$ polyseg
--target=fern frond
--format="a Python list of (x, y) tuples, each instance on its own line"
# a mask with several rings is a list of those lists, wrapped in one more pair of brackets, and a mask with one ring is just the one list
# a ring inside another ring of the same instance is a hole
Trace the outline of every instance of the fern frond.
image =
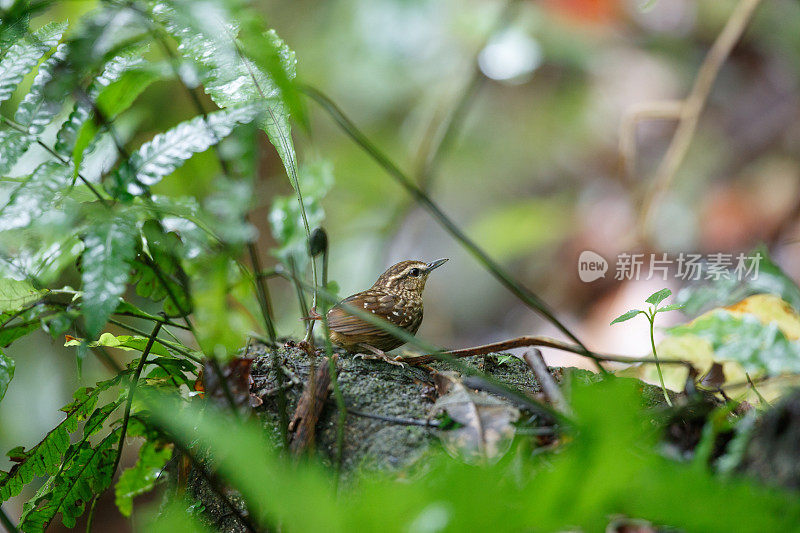
[(297, 167), (288, 112), (281, 87), (286, 88), (287, 83), (276, 83), (277, 76), (286, 81), (294, 79), (296, 60), (294, 52), (272, 31), (266, 33), (259, 41), (259, 47), (272, 49), (275, 59), (272, 76), (262, 70), (252, 60), (241, 53), (236, 40), (239, 30), (225, 4), (232, 4), (235, 9), (239, 2), (226, 2), (210, 5), (208, 10), (199, 10), (189, 2), (182, 0), (173, 0), (168, 2), (157, 2), (153, 8), (153, 15), (179, 43), (179, 51), (185, 57), (201, 67), (202, 81), (205, 91), (217, 105), (224, 108), (246, 102), (263, 101), (267, 103), (267, 112), (262, 116), (260, 123), (282, 160), (289, 176), (293, 176)]
[(110, 211), (106, 209), (96, 211), (84, 239), (82, 286), (84, 292), (82, 309), (88, 333), (94, 338), (98, 336), (111, 314), (118, 305), (119, 299), (126, 287), (130, 272), (130, 262), (135, 256), (135, 248), (138, 235), (134, 219), (123, 210)]
[(125, 470), (120, 477), (115, 488), (115, 499), (117, 507), (124, 516), (130, 516), (133, 509), (133, 498), (152, 490), (165, 465), (172, 455), (172, 446), (158, 440), (148, 440), (141, 446), (137, 463), (132, 467)]
[(32, 136), (26, 134), (16, 130), (4, 130), (0, 132), (0, 174), (7, 174), (28, 148), (33, 140)]
[(59, 163), (53, 162), (46, 162), (36, 168), (29, 178), (13, 191), (7, 204), (0, 209), (0, 229), (4, 230), (27, 227), (43, 214), (51, 209), (52, 202), (62, 188), (70, 184), (71, 172), (69, 168)]
[(43, 533), (52, 522), (57, 514), (61, 512), (63, 525), (68, 528), (75, 527), (77, 518), (83, 514), (87, 502), (110, 486), (113, 477), (116, 454), (116, 444), (120, 441), (121, 428), (116, 428), (94, 448), (86, 440), (65, 464), (59, 475), (51, 478), (27, 504), (20, 521), (20, 529), (26, 533)]
[(27, 73), (31, 71), (40, 59), (53, 47), (57, 44), (67, 24), (61, 23), (50, 23), (21, 39), (18, 43), (11, 47), (0, 62), (0, 102), (9, 99), (18, 85)]
[(92, 105), (103, 88), (120, 79), (124, 72), (131, 68), (142, 65), (146, 62), (141, 56), (142, 48), (137, 49), (118, 55), (106, 63), (101, 74), (91, 84), (87, 92), (89, 101), (81, 100), (75, 104), (71, 113), (57, 133), (55, 147), (56, 152), (65, 157), (71, 157), (82, 126), (92, 115)]
[(144, 144), (110, 176), (109, 192), (116, 197), (134, 196), (143, 194), (149, 186), (156, 184), (164, 177), (170, 174), (196, 153), (203, 152), (229, 135), (236, 125), (251, 122), (262, 107), (255, 104), (249, 104), (219, 111), (184, 122), (164, 133), (155, 136), (153, 140)]
[(74, 395), (74, 401), (60, 409), (68, 415), (36, 445), (28, 451), (19, 453), (18, 461), (9, 472), (0, 472), (0, 502), (4, 502), (10, 498), (19, 494), (23, 487), (29, 483), (35, 478), (53, 474), (57, 472), (70, 443), (69, 435), (77, 430), (78, 422), (87, 418), (92, 412), (98, 400), (99, 393), (119, 383), (120, 379), (128, 373), (122, 373), (111, 379), (97, 384), (94, 388), (87, 387), (79, 389)]
[(25, 96), (18, 108), (15, 115), (15, 121), (26, 128), (28, 133), (32, 135), (41, 134), (44, 129), (53, 119), (63, 106), (63, 100), (47, 96), (44, 91), (53, 78), (53, 71), (66, 58), (66, 45), (60, 44), (51, 56), (40, 65), (30, 90)]

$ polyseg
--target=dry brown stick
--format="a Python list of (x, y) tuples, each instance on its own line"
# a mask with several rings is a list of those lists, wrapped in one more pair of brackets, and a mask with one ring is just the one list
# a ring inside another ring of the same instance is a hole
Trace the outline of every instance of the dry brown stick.
[(680, 165), (684, 159), (693, 138), (700, 114), (704, 106), (714, 82), (722, 66), (739, 40), (755, 9), (762, 0), (740, 0), (723, 29), (717, 37), (701, 65), (693, 86), (682, 107), (681, 116), (675, 133), (665, 155), (656, 171), (652, 185), (641, 206), (638, 228), (642, 233), (646, 233), (653, 215), (653, 210), (660, 201), (662, 196), (669, 188)]
[[(330, 379), (329, 366), (325, 357), (323, 364), (319, 365), (313, 378), (305, 389), (299, 401), (293, 417), (289, 425), (289, 430), (291, 434), (290, 443), (290, 451), (297, 456), (313, 449), (315, 438), (315, 428), (325, 404), (329, 393)], [(338, 356), (334, 355), (334, 359)]]
[(555, 409), (564, 414), (569, 414), (569, 407), (561, 391), (549, 371), (540, 350), (534, 349), (524, 354), (523, 358), (533, 372), (538, 382), (542, 388), (542, 392)]
[[(548, 347), (585, 356), (585, 351), (579, 346), (545, 336), (523, 336), (512, 339), (470, 348), (442, 352), (442, 354), (452, 357), (467, 357), (486, 354), (524, 347)], [(640, 358), (593, 353), (592, 358), (597, 360), (630, 364), (635, 363), (656, 363), (656, 359), (644, 357)], [(400, 362), (411, 364), (427, 363), (437, 360), (439, 354), (427, 354), (418, 356), (398, 356), (394, 360)], [(693, 366), (689, 361), (673, 359), (659, 359), (659, 364), (679, 364), (689, 367)]]
[(636, 137), (637, 127), (640, 122), (647, 120), (676, 120), (680, 119), (683, 106), (683, 102), (678, 100), (668, 100), (635, 104), (626, 109), (620, 125), (619, 138), (619, 164), (621, 181), (627, 187), (633, 187), (635, 183), (634, 177), (637, 164), (637, 150)]

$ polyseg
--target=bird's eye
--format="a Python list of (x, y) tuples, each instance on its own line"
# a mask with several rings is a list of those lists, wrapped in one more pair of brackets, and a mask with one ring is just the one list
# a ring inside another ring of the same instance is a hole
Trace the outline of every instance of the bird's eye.
[(420, 274), (420, 269), (418, 268), (413, 268), (409, 270), (408, 274), (412, 277), (418, 277)]

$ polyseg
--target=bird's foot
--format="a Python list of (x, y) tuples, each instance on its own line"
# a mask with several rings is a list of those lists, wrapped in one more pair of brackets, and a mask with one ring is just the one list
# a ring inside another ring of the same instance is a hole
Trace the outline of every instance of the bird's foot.
[(354, 355), (354, 358), (365, 360), (382, 360), (388, 363), (396, 366), (405, 367), (405, 363), (396, 360), (381, 350), (369, 345), (362, 343), (360, 346), (373, 353), (369, 354), (359, 353)]

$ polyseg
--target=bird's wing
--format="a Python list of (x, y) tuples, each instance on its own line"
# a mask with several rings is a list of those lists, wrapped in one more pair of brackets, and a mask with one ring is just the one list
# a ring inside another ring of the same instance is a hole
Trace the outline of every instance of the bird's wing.
[[(341, 303), (370, 312), (382, 318), (399, 327), (408, 327), (410, 321), (404, 314), (395, 311), (397, 305), (402, 304), (397, 297), (387, 294), (369, 290), (346, 298)], [(350, 314), (338, 303), (327, 315), (330, 329), (344, 335), (361, 336), (381, 336), (392, 337), (391, 334), (357, 316)]]

